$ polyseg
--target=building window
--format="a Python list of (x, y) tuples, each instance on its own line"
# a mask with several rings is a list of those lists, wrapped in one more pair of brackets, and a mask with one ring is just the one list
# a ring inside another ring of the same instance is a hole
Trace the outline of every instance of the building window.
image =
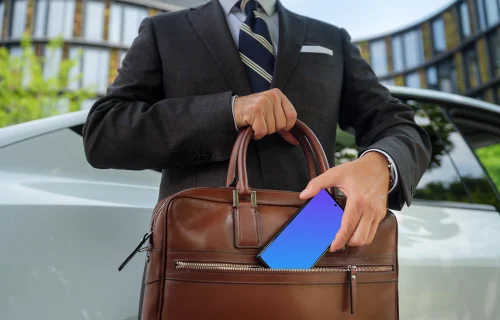
[(25, 29), (26, 23), (27, 8), (28, 0), (15, 0), (13, 3), (13, 9), (10, 34), (11, 38), (20, 38), (23, 34)]
[(420, 30), (414, 30), (406, 33), (403, 39), (404, 45), (406, 68), (413, 68), (423, 63), (424, 59), (423, 46), (422, 35)]
[(46, 36), (50, 38), (61, 36), (65, 38), (71, 38), (73, 33), (74, 20), (75, 4), (74, 0), (50, 0), (49, 3), (49, 13), (47, 21), (47, 29)]
[(471, 30), (469, 14), (469, 10), (467, 2), (463, 2), (460, 6), (460, 12), (461, 20), (462, 32), (464, 37), (469, 37), (467, 36), (471, 35)]
[(50, 48), (47, 46), (45, 47), (44, 58), (43, 75), (45, 80), (54, 77), (58, 74), (60, 65), (62, 60), (62, 48)]
[(0, 0), (0, 38), (2, 37), (3, 29), (3, 20), (4, 16), (5, 4), (3, 0)]
[(486, 29), (486, 21), (485, 12), (483, 4), (483, 0), (476, 0), (477, 16), (478, 14), (479, 27), (481, 31)]
[(485, 5), (487, 22), (488, 26), (490, 27), (498, 23), (500, 19), (499, 10), (497, 0), (483, 0), (485, 1)]
[(109, 41), (113, 43), (118, 43), (127, 45), (131, 45), (137, 35), (140, 24), (148, 15), (147, 9), (132, 5), (117, 3), (112, 3), (111, 8), (109, 35)]
[(444, 92), (453, 93), (458, 93), (457, 82), (457, 76), (455, 64), (453, 60), (448, 60), (441, 63), (438, 67), (439, 90)]
[(387, 54), (386, 45), (384, 40), (378, 40), (380, 41), (370, 42), (370, 49), (371, 65), (375, 73), (380, 76), (387, 74), (388, 70), (387, 59)]
[[(83, 48), (83, 54), (80, 56), (82, 48), (74, 47), (70, 49), (70, 59), (77, 59), (77, 64), (71, 71), (70, 79), (73, 80), (68, 84), (68, 89), (76, 89), (82, 87), (86, 87), (103, 94), (106, 90), (108, 85), (108, 78), (110, 54), (107, 49)], [(75, 77), (82, 72), (82, 78), (75, 81)]]
[(404, 70), (404, 62), (403, 45), (402, 41), (401, 36), (397, 36), (392, 39), (392, 50), (393, 64), (393, 68), (395, 72), (399, 72)]
[(434, 51), (436, 53), (440, 53), (446, 51), (446, 39), (444, 22), (442, 18), (440, 18), (432, 22), (432, 31), (433, 35)]
[(490, 61), (491, 61), (490, 65), (491, 65), (490, 69), (492, 78), (500, 75), (500, 39), (498, 31), (494, 31), (494, 32), (488, 35), (487, 39), (489, 50)]
[(35, 37), (44, 37), (46, 33), (46, 27), (48, 8), (48, 0), (39, 0), (36, 2), (35, 11), (35, 22), (34, 26), (33, 35)]
[(83, 75), (82, 84), (84, 87), (88, 86), (92, 86), (99, 92), (105, 92), (108, 84), (109, 58), (110, 60), (109, 51), (105, 49), (94, 49), (88, 48), (84, 50), (83, 59), (83, 66), (82, 71)]
[(427, 71), (427, 82), (428, 88), (432, 89), (436, 89), (435, 90), (439, 88), (438, 84), (438, 78), (437, 69), (434, 67), (430, 67)]
[(478, 60), (477, 53), (474, 47), (473, 47), (464, 52), (466, 71), (467, 85), (468, 89), (477, 87), (480, 83), (480, 76)]
[(84, 37), (86, 40), (95, 41), (100, 41), (103, 39), (104, 21), (104, 2), (100, 0), (87, 0), (85, 10)]
[(123, 13), (123, 4), (117, 3), (112, 3), (110, 10), (110, 19), (109, 30), (108, 41), (114, 43), (122, 43), (122, 35)]
[(146, 8), (143, 8), (135, 6), (126, 5), (124, 8), (124, 21), (126, 22), (123, 27), (123, 43), (127, 45), (131, 45), (138, 34), (138, 29), (142, 20), (146, 18), (148, 15)]
[(415, 73), (408, 74), (405, 79), (405, 85), (408, 87), (416, 88), (420, 88), (421, 87), (420, 78), (420, 74), (417, 72), (413, 72)]

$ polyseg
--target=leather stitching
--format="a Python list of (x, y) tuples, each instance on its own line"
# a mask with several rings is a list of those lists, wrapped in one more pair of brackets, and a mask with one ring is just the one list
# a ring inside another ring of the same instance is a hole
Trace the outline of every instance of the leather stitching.
[[(332, 281), (316, 281), (312, 280), (308, 281), (294, 281), (296, 282), (284, 281), (277, 282), (275, 281), (240, 281), (218, 280), (196, 280), (186, 279), (171, 277), (166, 277), (164, 281), (182, 281), (186, 282), (211, 283), (219, 283), (242, 284), (263, 284), (263, 283), (267, 284), (286, 285), (295, 284), (299, 285), (299, 284), (303, 285), (312, 284), (346, 284), (349, 282), (347, 281), (336, 280)], [(358, 284), (363, 283), (379, 283), (392, 282), (396, 282), (399, 280), (396, 278), (390, 278), (392, 279), (376, 280), (370, 280), (358, 281)]]

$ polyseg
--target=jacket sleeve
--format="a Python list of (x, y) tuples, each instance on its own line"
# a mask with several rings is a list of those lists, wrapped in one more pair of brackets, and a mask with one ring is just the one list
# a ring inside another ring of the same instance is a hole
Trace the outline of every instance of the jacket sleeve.
[(118, 71), (118, 76), (108, 89), (106, 96), (98, 100), (90, 109), (83, 131), (84, 150), (88, 161), (93, 167), (136, 170), (151, 169), (160, 169), (178, 166), (183, 167), (215, 161), (222, 161), (229, 158), (233, 144), (237, 135), (231, 110), (232, 91), (205, 95), (165, 99), (163, 83), (162, 63), (169, 63), (160, 59), (155, 36), (154, 26), (150, 18), (146, 18), (141, 24), (138, 34)]
[(369, 149), (378, 149), (387, 153), (394, 160), (399, 177), (398, 186), (389, 194), (388, 207), (399, 211), (404, 206), (405, 202), (410, 205), (416, 187), (429, 165), (431, 150), (431, 144), (427, 133), (415, 123), (413, 110), (407, 105), (392, 96), (387, 88), (380, 84), (376, 75), (368, 63), (363, 59), (357, 46), (351, 42), (351, 38), (345, 30), (341, 29), (344, 52), (344, 79), (339, 120), (339, 126), (344, 130), (353, 129), (355, 133), (355, 140), (360, 149), (359, 155)]

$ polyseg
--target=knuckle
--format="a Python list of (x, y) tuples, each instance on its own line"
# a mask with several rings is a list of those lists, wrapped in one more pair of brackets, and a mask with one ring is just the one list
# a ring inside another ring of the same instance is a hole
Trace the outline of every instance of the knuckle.
[(255, 106), (261, 107), (267, 104), (268, 100), (266, 96), (265, 95), (261, 95), (256, 99), (256, 103)]
[(348, 239), (352, 234), (354, 234), (356, 227), (353, 223), (348, 223), (346, 226), (345, 231), (345, 235)]
[(359, 195), (361, 196), (358, 196), (356, 200), (356, 204), (361, 208), (364, 208), (366, 204), (366, 199), (364, 195)]
[(270, 90), (275, 94), (282, 94), (281, 90), (278, 88), (274, 88)]
[(362, 246), (364, 245), (364, 241), (363, 241), (359, 239), (353, 239), (349, 242), (351, 246)]

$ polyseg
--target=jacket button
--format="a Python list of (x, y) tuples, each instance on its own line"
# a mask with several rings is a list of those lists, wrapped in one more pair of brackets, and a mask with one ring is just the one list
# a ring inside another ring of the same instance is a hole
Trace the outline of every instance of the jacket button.
[(206, 161), (211, 159), (212, 157), (212, 153), (209, 151), (208, 151), (204, 153), (203, 156), (203, 160), (207, 160)]

